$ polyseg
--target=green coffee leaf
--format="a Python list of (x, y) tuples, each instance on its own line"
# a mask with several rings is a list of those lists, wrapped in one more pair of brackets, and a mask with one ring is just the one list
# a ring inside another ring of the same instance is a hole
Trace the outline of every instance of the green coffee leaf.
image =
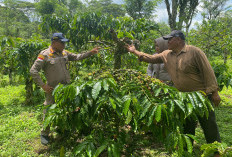
[(96, 83), (93, 87), (92, 91), (92, 95), (93, 99), (96, 99), (98, 96), (101, 89), (101, 82), (100, 81)]

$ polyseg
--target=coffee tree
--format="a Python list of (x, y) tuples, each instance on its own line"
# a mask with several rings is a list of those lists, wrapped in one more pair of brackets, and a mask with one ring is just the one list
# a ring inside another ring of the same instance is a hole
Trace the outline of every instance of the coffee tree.
[(17, 61), (18, 70), (19, 74), (23, 76), (24, 77), (26, 94), (26, 104), (30, 104), (34, 102), (32, 102), (33, 94), (33, 81), (30, 75), (30, 72), (29, 72), (40, 51), (47, 47), (47, 43), (42, 41), (42, 40), (33, 39), (25, 41), (21, 42), (20, 42), (15, 52), (17, 54), (17, 58), (18, 62)]
[[(48, 115), (44, 123), (44, 128), (48, 125), (58, 126), (62, 130), (70, 131), (71, 135), (80, 134), (84, 134), (83, 141), (76, 147), (72, 151), (75, 156), (98, 156), (102, 153), (107, 153), (107, 156), (117, 156), (126, 155), (133, 152), (127, 152), (126, 148), (133, 140), (133, 135), (137, 133), (152, 131), (155, 136), (166, 143), (165, 146), (170, 151), (175, 151), (180, 155), (187, 153), (191, 154), (193, 149), (191, 141), (192, 135), (183, 134), (183, 123), (186, 118), (195, 118), (198, 116), (208, 115), (209, 110), (213, 110), (209, 100), (205, 98), (204, 94), (199, 92), (184, 93), (162, 83), (158, 80), (151, 78), (134, 70), (120, 70), (104, 71), (100, 70), (92, 73), (87, 77), (80, 80), (76, 81), (69, 85), (58, 85), (54, 91), (55, 103), (49, 109)], [(78, 138), (74, 136), (73, 139)]]
[(48, 31), (49, 29), (53, 32), (57, 31), (64, 32), (76, 50), (80, 50), (82, 47), (86, 48), (89, 43), (99, 44), (100, 46), (110, 48), (114, 55), (114, 69), (120, 69), (121, 65), (121, 61), (122, 55), (127, 53), (124, 47), (126, 43), (130, 44), (136, 39), (135, 43), (138, 45), (148, 36), (150, 31), (158, 29), (158, 25), (154, 22), (143, 19), (133, 20), (132, 18), (126, 17), (114, 18), (108, 15), (103, 15), (100, 13), (85, 13), (81, 15), (79, 14), (73, 17), (67, 15), (62, 17), (55, 15), (44, 18), (41, 27), (44, 31)]
[(9, 83), (12, 84), (13, 82), (13, 73), (15, 73), (17, 68), (16, 67), (16, 55), (15, 51), (16, 45), (14, 39), (10, 37), (2, 37), (0, 40), (0, 61), (1, 59), (0, 68), (2, 72), (3, 70), (3, 74), (7, 74), (9, 77)]

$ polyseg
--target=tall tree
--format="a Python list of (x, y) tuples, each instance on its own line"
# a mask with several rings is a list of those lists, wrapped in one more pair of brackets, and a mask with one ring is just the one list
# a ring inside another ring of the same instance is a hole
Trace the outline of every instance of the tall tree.
[(183, 28), (184, 22), (188, 31), (191, 24), (193, 16), (194, 16), (196, 12), (196, 8), (199, 4), (199, 0), (165, 0), (165, 2), (169, 18), (169, 24), (172, 30), (179, 29), (177, 30), (181, 30)]
[(203, 10), (202, 15), (204, 19), (209, 19), (207, 20), (216, 19), (220, 14), (220, 13), (226, 9), (225, 7), (226, 3), (229, 0), (202, 0), (200, 1), (204, 4), (202, 6)]
[(86, 9), (90, 12), (100, 12), (104, 14), (112, 15), (114, 17), (119, 17), (124, 16), (126, 12), (122, 5), (113, 3), (113, 1), (111, 0), (93, 0), (88, 3), (88, 9)]
[[(19, 1), (15, 0), (5, 0), (3, 1), (2, 2), (2, 6), (0, 6), (0, 34), (3, 35), (9, 36), (24, 37), (30, 37), (32, 33), (33, 29), (32, 28), (33, 28), (37, 27), (35, 25), (31, 25), (31, 21), (27, 13), (27, 11), (33, 9), (34, 7), (34, 5), (32, 3)], [(30, 26), (31, 28), (32, 29), (28, 29)], [(1, 30), (2, 28), (2, 32)]]
[(133, 19), (146, 18), (148, 19), (149, 18), (153, 15), (152, 14), (157, 6), (158, 2), (160, 2), (160, 0), (125, 0), (125, 7), (127, 12)]
[(42, 16), (48, 14), (53, 14), (55, 11), (55, 5), (56, 7), (55, 3), (55, 0), (42, 0), (36, 4), (36, 11), (40, 13)]

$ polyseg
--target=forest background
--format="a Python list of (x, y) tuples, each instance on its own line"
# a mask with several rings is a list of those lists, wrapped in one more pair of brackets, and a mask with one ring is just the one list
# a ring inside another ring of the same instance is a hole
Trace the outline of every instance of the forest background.
[[(118, 125), (121, 130), (117, 132), (110, 132), (111, 141), (100, 141), (93, 138), (98, 132), (88, 131), (94, 128), (106, 129), (101, 126), (90, 126), (84, 123), (79, 128), (75, 128), (75, 135), (60, 138), (54, 133), (53, 137), (54, 143), (48, 146), (41, 146), (39, 136), (42, 125), (42, 105), (44, 98), (44, 93), (33, 81), (29, 74), (29, 70), (40, 51), (49, 46), (51, 34), (55, 32), (63, 32), (70, 41), (67, 45), (67, 50), (76, 53), (89, 50), (97, 45), (102, 47), (100, 53), (93, 57), (79, 62), (74, 62), (69, 65), (72, 81), (76, 88), (81, 87), (78, 83), (88, 83), (91, 90), (93, 101), (98, 101), (97, 96), (110, 97), (109, 95), (104, 95), (103, 88), (106, 92), (110, 87), (117, 89), (115, 84), (104, 84), (108, 77), (104, 76), (99, 77), (100, 82), (89, 83), (97, 71), (106, 76), (105, 72), (115, 70), (122, 76), (129, 78), (122, 73), (134, 73), (138, 78), (145, 77), (147, 64), (139, 62), (136, 57), (126, 52), (122, 45), (126, 43), (134, 43), (140, 51), (151, 54), (155, 53), (154, 44), (154, 39), (167, 34), (172, 30), (179, 29), (185, 33), (187, 43), (201, 48), (207, 56), (215, 72), (220, 89), (220, 95), (222, 99), (222, 103), (216, 110), (217, 119), (223, 143), (216, 143), (208, 146), (205, 142), (201, 128), (197, 127), (196, 142), (193, 148), (188, 147), (187, 154), (191, 156), (205, 156), (213, 150), (218, 149), (225, 156), (231, 153), (232, 138), (231, 134), (232, 126), (232, 93), (232, 72), (231, 68), (232, 64), (231, 58), (232, 48), (232, 5), (231, 0), (127, 0), (117, 3), (110, 0), (94, 0), (90, 1), (70, 0), (37, 0), (33, 1), (1, 0), (0, 5), (0, 115), (0, 156), (69, 156), (74, 155), (97, 156), (182, 156), (186, 153), (179, 145), (188, 145), (188, 138), (184, 135), (166, 145), (163, 135), (149, 132), (151, 121), (155, 119), (154, 125), (163, 120), (163, 114), (166, 110), (162, 107), (146, 107), (140, 111), (142, 113), (137, 120), (133, 110), (132, 104), (136, 104), (134, 97), (123, 97), (119, 100), (118, 98), (108, 100), (115, 110), (109, 109), (108, 114), (114, 113), (120, 115), (119, 121), (112, 119), (112, 126)], [(174, 92), (173, 97), (185, 101), (175, 89), (170, 89), (163, 86), (159, 91), (155, 90), (155, 95), (160, 96), (160, 90)], [(164, 5), (167, 22), (160, 22), (156, 17), (165, 17), (159, 14), (160, 4)], [(175, 104), (188, 116), (196, 111), (194, 107), (187, 108), (189, 113), (180, 106), (184, 104), (180, 102)], [(120, 114), (116, 110), (116, 101), (120, 101), (123, 105)], [(54, 117), (47, 120), (45, 125), (49, 124), (56, 124)], [(63, 128), (74, 133), (73, 128), (69, 128), (65, 120)], [(68, 114), (59, 113), (57, 118), (64, 119)], [(133, 80), (130, 82), (122, 81), (123, 85), (137, 83)], [(53, 106), (54, 113), (58, 113), (59, 106)], [(96, 123), (104, 125), (99, 121), (92, 120), (88, 123)], [(122, 130), (131, 136), (122, 135)], [(126, 89), (121, 89), (123, 94), (127, 93)], [(124, 126), (133, 127), (132, 131)], [(147, 119), (149, 125), (144, 128)], [(193, 23), (198, 16), (198, 23)], [(158, 97), (153, 101), (161, 101)], [(141, 130), (137, 129), (141, 123)], [(123, 140), (116, 136), (122, 136)], [(138, 92), (140, 87), (136, 86)], [(41, 72), (41, 77), (45, 80)], [(183, 138), (187, 140), (179, 140)]]

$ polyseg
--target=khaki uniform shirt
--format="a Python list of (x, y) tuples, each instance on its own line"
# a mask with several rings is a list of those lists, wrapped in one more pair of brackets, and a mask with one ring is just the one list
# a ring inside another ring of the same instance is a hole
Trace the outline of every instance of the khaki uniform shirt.
[(206, 56), (203, 51), (196, 47), (189, 45), (185, 45), (185, 47), (177, 54), (171, 50), (166, 50), (161, 53), (154, 56), (143, 53), (140, 54), (139, 59), (150, 63), (164, 63), (167, 70), (169, 74), (170, 75), (175, 87), (179, 90), (183, 92), (199, 91), (199, 90), (203, 91), (207, 94), (209, 94), (218, 89), (218, 87), (215, 75), (213, 70)]
[[(70, 83), (70, 76), (68, 68), (68, 61), (75, 61), (83, 59), (88, 57), (91, 56), (91, 52), (87, 52), (82, 54), (74, 54), (69, 52), (65, 50), (61, 53), (54, 52), (52, 48), (50, 47), (47, 49), (42, 51), (38, 56), (38, 57), (34, 63), (30, 70), (30, 73), (35, 82), (40, 86), (42, 86), (45, 84), (40, 77), (39, 73), (41, 69), (43, 70), (47, 81), (47, 84), (53, 88), (60, 83), (65, 84)], [(50, 94), (46, 93), (46, 99), (44, 103), (45, 105), (52, 104), (54, 103), (54, 99), (51, 93)]]

